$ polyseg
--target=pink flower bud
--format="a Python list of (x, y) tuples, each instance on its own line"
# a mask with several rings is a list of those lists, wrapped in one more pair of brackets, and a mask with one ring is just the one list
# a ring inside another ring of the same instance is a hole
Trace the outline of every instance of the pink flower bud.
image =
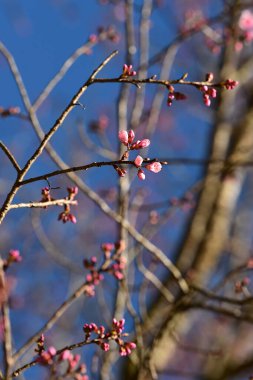
[(68, 220), (74, 224), (78, 223), (77, 222), (77, 219), (76, 218), (73, 214), (69, 214), (68, 219)]
[(148, 147), (150, 144), (150, 140), (148, 139), (144, 139), (142, 140), (138, 143), (138, 147), (135, 149), (142, 149)]
[(139, 169), (137, 175), (140, 180), (145, 180), (145, 174), (143, 170), (141, 169)]
[(51, 346), (50, 348), (49, 346), (48, 352), (51, 356), (55, 356), (57, 352), (55, 348), (56, 347)]
[(211, 101), (209, 95), (205, 94), (204, 93), (203, 98), (204, 104), (209, 107), (211, 105)]
[(104, 351), (109, 351), (110, 347), (108, 343), (103, 342), (101, 345), (101, 349)]
[(160, 172), (162, 168), (162, 166), (160, 162), (155, 162), (148, 164), (145, 166), (148, 170), (153, 172), (156, 173)]
[(134, 142), (135, 134), (133, 130), (129, 130), (128, 135), (128, 143), (131, 144), (132, 144), (133, 140)]
[(121, 143), (122, 143), (127, 146), (128, 144), (128, 132), (124, 130), (120, 130), (122, 131), (119, 131), (118, 136), (119, 139)]
[(212, 88), (209, 88), (207, 93), (209, 93), (207, 94), (213, 98), (216, 98), (217, 94), (217, 93), (216, 89)]
[(135, 158), (134, 163), (136, 167), (141, 167), (143, 160), (143, 158), (139, 155)]
[(59, 359), (64, 361), (65, 360), (69, 360), (69, 359), (71, 360), (73, 356), (69, 350), (64, 350), (59, 357)]
[(10, 258), (12, 262), (18, 262), (22, 261), (22, 256), (21, 256), (19, 251), (17, 250), (10, 250), (9, 253), (9, 258)]
[(207, 92), (208, 90), (208, 86), (204, 85), (205, 86), (200, 87), (200, 90), (203, 92)]
[(233, 90), (239, 83), (238, 81), (230, 80), (232, 79), (227, 79), (224, 84), (226, 88), (226, 89), (231, 90)]

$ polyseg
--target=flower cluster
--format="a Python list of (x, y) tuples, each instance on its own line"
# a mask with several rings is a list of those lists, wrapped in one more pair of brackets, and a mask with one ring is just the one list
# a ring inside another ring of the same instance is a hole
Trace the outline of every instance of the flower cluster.
[(241, 37), (242, 41), (244, 41), (248, 43), (252, 41), (253, 39), (253, 12), (247, 9), (245, 9), (241, 14), (240, 18), (239, 19), (238, 24), (242, 32), (242, 36)]
[[(203, 94), (203, 100), (205, 105), (209, 107), (211, 104), (211, 98), (216, 98), (217, 94), (217, 90), (212, 86), (208, 85), (213, 81), (214, 75), (213, 77), (213, 73), (207, 73), (206, 76), (206, 80), (207, 84), (199, 87), (199, 89)], [(228, 90), (233, 90), (239, 83), (240, 82), (230, 79), (228, 79), (221, 83), (220, 84), (220, 85)]]
[(126, 342), (121, 338), (129, 334), (123, 333), (124, 329), (125, 321), (124, 319), (117, 321), (114, 317), (111, 330), (107, 331), (103, 325), (98, 327), (95, 323), (87, 324), (83, 325), (83, 330), (85, 334), (85, 341), (90, 343), (92, 334), (96, 334), (96, 338), (92, 341), (101, 347), (101, 349), (105, 351), (109, 351), (110, 347), (109, 342), (113, 340), (116, 342), (119, 347), (119, 352), (121, 356), (125, 356), (130, 355), (132, 351), (136, 348), (136, 344), (133, 342)]
[[(135, 165), (138, 169), (137, 175), (140, 180), (145, 180), (145, 172), (141, 168), (143, 161), (143, 159), (139, 154), (134, 161)], [(162, 167), (162, 166), (161, 162), (155, 161), (150, 163), (149, 163), (144, 166), (146, 169), (154, 173), (157, 173), (161, 171)]]
[(85, 294), (91, 297), (95, 295), (95, 286), (96, 286), (102, 281), (104, 277), (103, 276), (100, 272), (101, 272), (101, 269), (97, 269), (96, 267), (97, 263), (97, 258), (93, 256), (92, 256), (90, 260), (86, 259), (83, 261), (85, 268), (89, 269), (90, 273), (86, 275), (86, 281), (87, 285), (85, 289)]
[(138, 140), (135, 142), (134, 143), (135, 135), (135, 134), (133, 130), (129, 130), (128, 132), (124, 130), (120, 130), (118, 135), (119, 141), (127, 147), (128, 151), (131, 150), (137, 150), (145, 148), (149, 146), (150, 144), (150, 140), (148, 139)]
[(3, 267), (4, 270), (7, 270), (10, 265), (15, 262), (17, 263), (22, 261), (22, 256), (21, 256), (19, 251), (17, 250), (10, 250), (8, 254), (8, 256), (6, 260), (4, 260)]
[[(59, 353), (53, 345), (46, 350), (45, 351), (44, 344), (44, 335), (42, 335), (37, 342), (37, 347), (35, 350), (38, 354), (36, 361), (40, 364), (46, 366), (54, 366), (54, 373), (59, 375), (59, 378), (69, 378), (71, 375), (71, 379), (78, 380), (88, 380), (86, 365), (84, 363), (80, 363), (81, 356), (77, 354), (73, 355), (67, 348)], [(67, 368), (65, 365), (65, 370), (62, 371), (61, 364), (67, 363)]]
[(122, 239), (121, 241), (114, 243), (106, 243), (102, 244), (102, 249), (104, 253), (106, 271), (111, 274), (118, 280), (122, 280), (124, 277), (124, 271), (126, 264), (127, 260), (125, 256), (123, 256), (123, 253), (125, 249), (125, 243)]
[(171, 106), (173, 101), (176, 100), (185, 100), (187, 98), (184, 94), (180, 92), (176, 92), (173, 86), (169, 85), (171, 86), (168, 86), (169, 94), (168, 92), (167, 104), (169, 107)]
[(66, 362), (67, 364), (67, 368), (65, 372), (65, 374), (61, 375), (66, 377), (71, 376), (71, 379), (78, 380), (88, 380), (87, 371), (86, 365), (84, 363), (80, 363), (81, 356), (77, 354), (73, 355), (70, 351), (70, 350), (65, 349), (59, 356), (58, 361), (61, 362)]
[[(134, 141), (135, 137), (135, 134), (133, 130), (125, 131), (126, 130), (121, 130), (118, 135), (119, 141), (128, 148), (121, 158), (122, 161), (129, 157), (129, 151), (142, 149), (148, 147), (150, 144), (150, 140), (146, 139)], [(135, 165), (138, 169), (137, 175), (139, 179), (144, 180), (145, 178), (145, 173), (141, 167), (144, 160), (139, 154), (135, 159), (134, 162)], [(148, 163), (144, 166), (147, 170), (157, 173), (162, 170), (162, 166), (161, 162), (156, 161)], [(128, 172), (122, 168), (117, 165), (114, 165), (114, 169), (118, 172), (119, 176), (123, 177)]]
[(95, 295), (95, 288), (104, 278), (103, 273), (109, 273), (114, 276), (117, 280), (121, 280), (125, 277), (123, 272), (126, 264), (126, 258), (122, 254), (125, 248), (125, 243), (122, 241), (115, 243), (106, 243), (102, 244), (102, 249), (104, 253), (104, 261), (100, 268), (97, 268), (97, 258), (93, 256), (89, 259), (84, 259), (84, 267), (90, 271), (86, 276), (86, 283), (85, 294), (91, 297)]
[(37, 363), (38, 362), (43, 365), (49, 365), (53, 364), (54, 361), (53, 360), (57, 353), (56, 348), (52, 346), (42, 352), (41, 353), (37, 359)]
[(133, 66), (131, 65), (124, 64), (123, 67), (123, 71), (121, 75), (121, 78), (125, 78), (135, 76), (137, 74), (136, 71), (133, 70)]
[[(70, 205), (66, 204), (64, 206), (64, 211), (58, 215), (58, 220), (60, 220), (64, 223), (68, 222), (69, 221), (75, 224), (77, 222), (76, 218), (70, 211)], [(68, 192), (68, 196), (64, 199), (70, 200), (74, 200), (76, 195), (78, 194), (78, 188), (76, 187), (70, 187), (72, 188), (67, 188)]]
[(200, 90), (203, 94), (203, 100), (205, 105), (209, 107), (211, 104), (211, 98), (216, 98), (217, 94), (217, 90), (212, 87), (209, 87), (206, 85), (200, 87)]
[(223, 84), (224, 87), (228, 90), (233, 90), (239, 83), (240, 82), (231, 79), (227, 79)]

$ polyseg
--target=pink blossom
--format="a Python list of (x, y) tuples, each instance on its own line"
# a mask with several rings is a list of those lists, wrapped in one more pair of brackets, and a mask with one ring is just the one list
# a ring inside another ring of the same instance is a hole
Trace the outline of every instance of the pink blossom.
[(10, 250), (9, 252), (9, 256), (10, 260), (14, 262), (18, 262), (22, 261), (22, 256), (21, 256), (19, 251), (17, 250)]
[(113, 243), (103, 243), (102, 246), (102, 250), (105, 251), (111, 251), (115, 248), (115, 244)]
[(67, 188), (69, 195), (70, 198), (74, 197), (73, 198), (78, 194), (78, 187), (76, 186), (72, 187), (69, 187)]
[(240, 28), (245, 31), (253, 31), (253, 13), (249, 10), (247, 9), (242, 12), (238, 23)]
[(204, 104), (209, 107), (211, 104), (210, 96), (208, 94), (204, 94), (203, 97)]
[(143, 160), (143, 158), (139, 155), (135, 158), (134, 163), (136, 167), (141, 167)]
[(126, 356), (131, 354), (132, 350), (136, 348), (136, 344), (133, 342), (125, 342), (124, 344), (120, 346), (119, 351), (121, 356)]
[(123, 67), (123, 71), (122, 75), (123, 77), (134, 76), (136, 75), (136, 71), (133, 70), (133, 66), (131, 65), (124, 64)]
[(118, 136), (119, 139), (121, 143), (122, 143), (127, 146), (128, 144), (128, 132), (124, 130), (120, 130), (122, 131), (119, 131)]
[(135, 136), (135, 134), (133, 130), (129, 130), (128, 135), (128, 143), (131, 144), (133, 143)]
[(107, 343), (103, 342), (101, 345), (102, 350), (105, 351), (109, 351), (110, 347), (111, 346)]
[(235, 81), (231, 79), (227, 79), (224, 84), (226, 88), (226, 89), (231, 90), (232, 90), (240, 83), (237, 81)]
[(208, 91), (208, 95), (213, 98), (216, 98), (217, 94), (217, 93), (216, 89), (212, 88), (209, 88)]
[(148, 170), (153, 172), (156, 173), (160, 172), (162, 168), (162, 164), (159, 162), (155, 162), (148, 164), (145, 166)]
[(124, 274), (123, 273), (119, 271), (115, 271), (113, 274), (116, 279), (118, 280), (122, 280), (124, 278)]
[(140, 180), (145, 180), (145, 174), (143, 170), (141, 169), (139, 169), (137, 175)]
[(73, 359), (72, 358), (73, 356), (69, 350), (65, 350), (60, 354), (59, 359), (64, 361), (65, 360)]
[(43, 351), (39, 357), (38, 357), (37, 361), (41, 363), (46, 365), (54, 363), (53, 362), (53, 358), (56, 354), (57, 353), (56, 349), (52, 346), (46, 351)]
[(150, 140), (148, 139), (142, 139), (144, 140), (139, 141), (141, 140), (137, 140), (137, 142), (133, 144), (132, 143), (131, 149), (135, 150), (140, 149), (142, 149), (148, 147), (150, 144)]

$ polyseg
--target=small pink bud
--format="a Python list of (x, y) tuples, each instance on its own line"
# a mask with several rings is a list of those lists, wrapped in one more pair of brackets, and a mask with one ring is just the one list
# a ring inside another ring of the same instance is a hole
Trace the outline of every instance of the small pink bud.
[(110, 349), (110, 347), (108, 343), (103, 342), (101, 345), (101, 349), (104, 351), (109, 351)]
[(155, 162), (148, 164), (145, 166), (148, 170), (153, 172), (156, 173), (160, 172), (162, 168), (162, 164), (159, 162)]
[(55, 348), (56, 347), (51, 346), (50, 348), (49, 346), (48, 352), (51, 356), (55, 356), (57, 352)]
[(227, 79), (224, 84), (226, 88), (226, 89), (231, 90), (233, 90), (239, 83), (238, 81), (230, 80), (232, 79)]
[(69, 214), (68, 218), (70, 222), (73, 222), (71, 223), (76, 224), (77, 223), (77, 219), (76, 218), (73, 214)]
[(200, 87), (200, 90), (203, 92), (207, 92), (208, 90), (208, 86), (204, 85), (205, 86)]
[(17, 250), (10, 250), (9, 252), (9, 256), (11, 260), (11, 261), (18, 262), (22, 261), (22, 256), (21, 256), (19, 251)]
[(217, 93), (216, 89), (212, 88), (209, 88), (208, 92), (207, 92), (209, 96), (213, 97), (211, 98), (216, 98), (217, 94)]
[(134, 163), (136, 167), (141, 167), (143, 160), (143, 158), (139, 155), (135, 158)]
[(69, 359), (71, 360), (73, 356), (69, 350), (64, 350), (61, 354), (59, 358), (59, 359), (64, 361), (65, 360), (69, 360)]
[(136, 149), (142, 149), (148, 147), (150, 144), (150, 140), (148, 139), (144, 139), (140, 141), (138, 145), (138, 148)]
[(128, 135), (128, 143), (131, 144), (132, 144), (133, 140), (134, 142), (135, 134), (133, 130), (129, 130)]
[(209, 95), (205, 94), (204, 93), (203, 98), (204, 104), (209, 107), (211, 105), (211, 101)]
[(145, 174), (143, 170), (141, 169), (139, 169), (137, 175), (140, 180), (145, 180)]
[(120, 130), (122, 131), (119, 131), (118, 136), (119, 139), (121, 143), (122, 143), (127, 146), (128, 144), (128, 132), (124, 130)]

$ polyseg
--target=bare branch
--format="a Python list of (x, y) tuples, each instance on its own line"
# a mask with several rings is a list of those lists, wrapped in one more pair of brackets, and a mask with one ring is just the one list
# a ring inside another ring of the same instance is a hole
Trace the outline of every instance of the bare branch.
[(17, 172), (20, 172), (21, 170), (21, 169), (15, 158), (4, 143), (1, 140), (0, 143), (0, 147), (6, 155), (10, 161)]

